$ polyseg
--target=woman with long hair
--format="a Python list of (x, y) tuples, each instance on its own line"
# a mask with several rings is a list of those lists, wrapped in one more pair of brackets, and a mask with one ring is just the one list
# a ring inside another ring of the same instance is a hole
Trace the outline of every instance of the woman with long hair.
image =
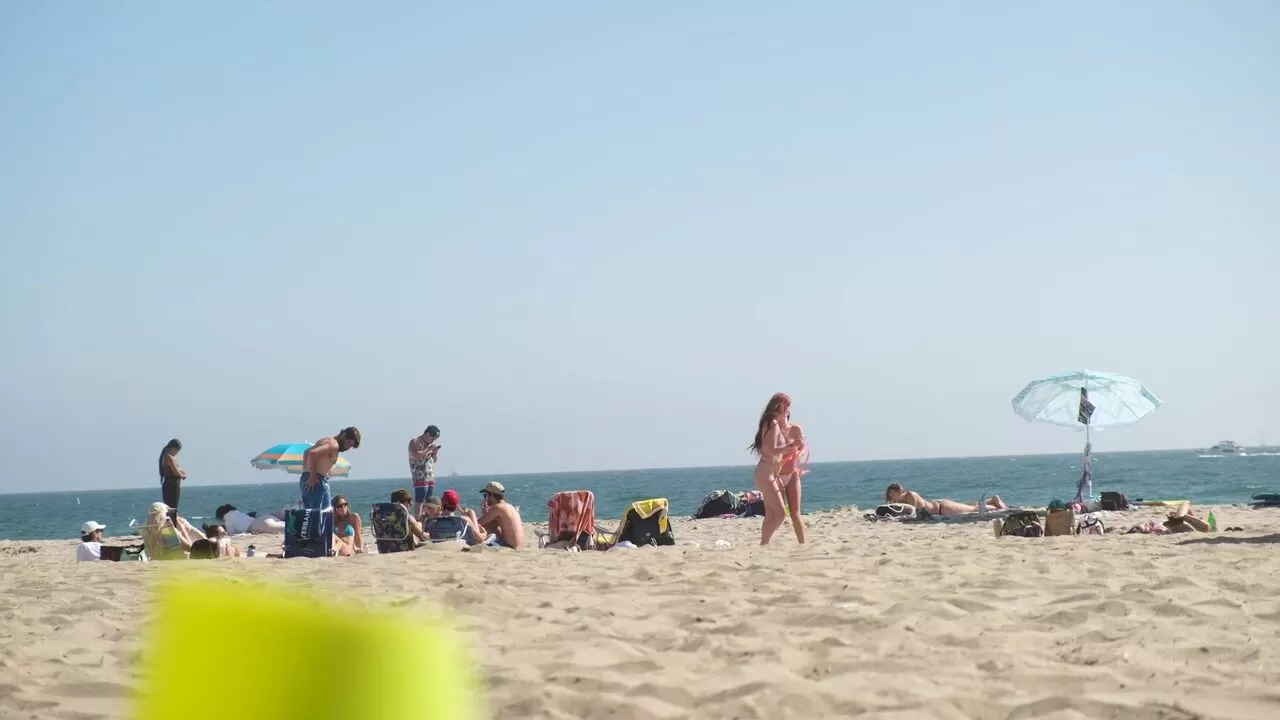
[(780, 423), (785, 440), (799, 444), (784, 452), (781, 457), (778, 478), (785, 501), (785, 509), (790, 516), (792, 527), (800, 544), (805, 543), (805, 531), (801, 516), (801, 478), (808, 470), (802, 466), (806, 460), (807, 446), (802, 429), (799, 424), (791, 423), (789, 411)]
[(183, 559), (191, 549), (195, 539), (206, 539), (203, 533), (192, 526), (183, 518), (178, 516), (176, 522), (170, 518), (171, 508), (162, 502), (154, 502), (149, 508), (145, 524), (140, 529), (140, 534), (143, 540), (147, 554), (152, 560)]
[[(777, 393), (771, 397), (759, 420), (755, 437), (749, 449), (760, 457), (752, 479), (757, 489), (762, 493), (765, 506), (765, 518), (762, 524), (761, 545), (767, 545), (774, 533), (784, 520), (786, 512), (784, 508), (784, 490), (779, 480), (779, 474), (782, 458), (789, 450), (799, 449), (803, 442), (803, 437), (788, 441), (781, 424), (785, 422), (791, 403), (790, 399), (785, 393)], [(802, 529), (797, 536), (802, 537)]]

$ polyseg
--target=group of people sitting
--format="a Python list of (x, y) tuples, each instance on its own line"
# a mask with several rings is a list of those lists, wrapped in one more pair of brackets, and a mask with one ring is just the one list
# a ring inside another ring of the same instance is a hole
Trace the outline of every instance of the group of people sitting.
[[(518, 509), (506, 500), (506, 489), (500, 482), (488, 482), (481, 491), (482, 501), (478, 512), (472, 508), (461, 506), (457, 490), (446, 490), (438, 496), (429, 493), (420, 505), (420, 514), (412, 513), (413, 499), (408, 490), (401, 488), (392, 492), (389, 502), (402, 508), (409, 529), (408, 548), (400, 547), (381, 539), (379, 551), (409, 549), (431, 541), (459, 540), (470, 546), (488, 545), (519, 549), (523, 546), (523, 528)], [(335, 501), (335, 521), (339, 511)], [(339, 548), (338, 555), (344, 554), (345, 549)]]
[[(407, 525), (408, 546), (384, 545), (376, 526), (374, 534), (381, 552), (412, 548), (432, 541), (459, 540), (469, 545), (490, 545), (519, 549), (523, 546), (523, 528), (518, 508), (506, 501), (506, 490), (500, 482), (490, 482), (481, 490), (482, 501), (478, 511), (461, 505), (458, 492), (451, 489), (425, 499), (418, 514), (413, 513), (413, 499), (408, 490), (402, 488), (391, 492), (390, 505), (401, 508), (400, 514)], [(230, 505), (223, 505), (215, 511), (219, 522), (198, 528), (161, 501), (151, 505), (139, 532), (147, 558), (154, 560), (184, 559), (211, 559), (242, 556), (241, 550), (230, 543), (229, 535), (247, 533), (284, 533), (286, 525), (284, 520), (271, 515), (259, 517), (242, 512)], [(332, 501), (333, 533), (333, 556), (350, 556), (365, 553), (364, 524), (360, 513), (354, 510), (345, 496), (337, 494)], [(82, 524), (77, 556), (80, 561), (115, 559), (110, 549), (104, 552), (103, 532), (106, 526), (94, 521)]]

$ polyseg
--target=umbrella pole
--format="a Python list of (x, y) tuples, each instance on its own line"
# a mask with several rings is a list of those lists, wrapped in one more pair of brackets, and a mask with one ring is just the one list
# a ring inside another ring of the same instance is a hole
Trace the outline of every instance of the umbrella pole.
[(1086, 423), (1086, 444), (1084, 452), (1084, 457), (1082, 465), (1082, 476), (1078, 492), (1078, 501), (1083, 502), (1091, 499), (1093, 495), (1092, 486), (1091, 459), (1091, 431), (1090, 426)]

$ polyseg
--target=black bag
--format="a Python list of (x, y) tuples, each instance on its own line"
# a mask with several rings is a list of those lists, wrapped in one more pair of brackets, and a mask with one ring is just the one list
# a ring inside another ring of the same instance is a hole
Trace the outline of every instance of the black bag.
[(1043, 526), (1037, 513), (1033, 511), (1020, 511), (1010, 515), (1003, 520), (1000, 536), (1033, 537), (1042, 537), (1044, 533)]
[(1126, 494), (1116, 491), (1105, 491), (1101, 493), (1101, 509), (1107, 511), (1120, 511), (1129, 510), (1131, 506)]
[(736, 493), (725, 490), (717, 490), (705, 497), (694, 515), (695, 519), (717, 518), (726, 515), (737, 515), (741, 512), (742, 504), (740, 496)]
[(652, 545), (661, 546), (675, 545), (675, 539), (669, 522), (663, 523), (666, 518), (665, 510), (658, 511), (646, 518), (641, 518), (635, 510), (631, 508), (625, 516), (624, 525), (620, 534), (616, 539), (617, 542), (628, 541), (639, 547)]

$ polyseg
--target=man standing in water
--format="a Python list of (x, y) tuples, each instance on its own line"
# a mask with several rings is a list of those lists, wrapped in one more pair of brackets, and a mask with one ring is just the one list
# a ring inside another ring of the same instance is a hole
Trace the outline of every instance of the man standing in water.
[(411, 439), (408, 445), (408, 455), (415, 498), (415, 517), (421, 516), (426, 500), (432, 496), (435, 483), (435, 466), (440, 448), (437, 442), (440, 435), (439, 427), (430, 424), (421, 436)]
[(182, 448), (181, 442), (176, 438), (170, 440), (164, 447), (159, 458), (159, 472), (161, 480), (162, 502), (169, 507), (169, 516), (176, 524), (177, 518), (181, 487), (181, 482), (186, 479), (187, 475), (179, 466), (176, 459), (177, 454)]
[(340, 453), (360, 446), (361, 438), (359, 430), (355, 427), (347, 427), (334, 436), (322, 438), (303, 454), (303, 471), (299, 481), (303, 508), (325, 510), (331, 507), (331, 493), (328, 481), (328, 476)]

